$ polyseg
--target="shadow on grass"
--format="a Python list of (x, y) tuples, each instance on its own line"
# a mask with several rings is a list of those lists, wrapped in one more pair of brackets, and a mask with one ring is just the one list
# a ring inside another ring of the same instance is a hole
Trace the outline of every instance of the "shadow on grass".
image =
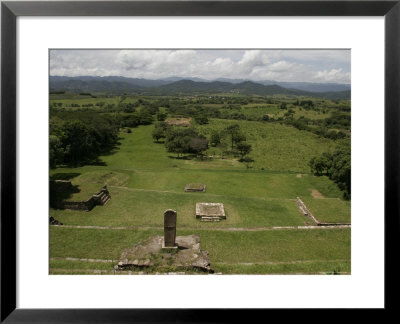
[(177, 156), (173, 156), (169, 155), (168, 158), (178, 160), (185, 160), (202, 161), (214, 161), (215, 159), (214, 157), (210, 157), (205, 155), (191, 155)]
[(68, 161), (61, 165), (56, 166), (58, 167), (67, 168), (75, 168), (82, 167), (86, 165), (99, 166), (107, 166), (107, 164), (98, 157), (94, 157), (92, 158), (88, 158), (84, 160), (78, 161)]
[(172, 159), (181, 160), (191, 160), (195, 157), (189, 155), (179, 156), (173, 156), (169, 155), (168, 158)]
[[(121, 142), (117, 142), (111, 145), (105, 146), (104, 145), (102, 149), (98, 154), (88, 157), (86, 157), (80, 160), (75, 159), (75, 160), (66, 162), (61, 166), (64, 167), (72, 168), (81, 167), (86, 165), (97, 166), (107, 166), (107, 163), (100, 159), (99, 156), (109, 156), (114, 154), (118, 152), (120, 149)], [(118, 138), (118, 140), (119, 140), (123, 138)]]
[(107, 156), (114, 154), (120, 150), (120, 146), (121, 144), (120, 140), (124, 139), (121, 137), (120, 136), (114, 144), (106, 145), (108, 146), (103, 146), (102, 151), (101, 149), (100, 155)]
[(80, 173), (58, 173), (51, 175), (50, 178), (51, 181), (60, 180), (70, 180), (80, 175)]
[[(50, 180), (49, 185), (49, 203), (51, 208), (58, 209), (62, 209), (62, 202), (67, 199), (71, 198), (73, 194), (81, 192), (78, 185), (74, 185), (68, 180), (72, 178), (70, 177), (67, 181), (65, 175), (64, 179), (54, 179)], [(80, 175), (77, 173), (73, 174), (64, 174), (67, 175)], [(57, 174), (52, 176), (56, 178), (55, 176), (61, 175), (62, 174)]]

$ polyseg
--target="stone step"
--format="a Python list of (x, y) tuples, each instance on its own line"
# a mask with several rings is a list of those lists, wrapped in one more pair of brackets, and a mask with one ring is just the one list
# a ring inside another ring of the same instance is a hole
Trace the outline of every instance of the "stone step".
[(203, 216), (201, 219), (201, 221), (208, 222), (219, 222), (220, 220), (220, 218), (218, 217), (211, 217)]

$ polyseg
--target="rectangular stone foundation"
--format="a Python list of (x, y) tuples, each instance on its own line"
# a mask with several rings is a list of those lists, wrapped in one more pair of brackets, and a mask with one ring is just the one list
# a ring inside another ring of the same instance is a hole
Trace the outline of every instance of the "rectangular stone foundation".
[(194, 183), (190, 183), (186, 185), (184, 189), (185, 192), (205, 192), (206, 190), (206, 185), (202, 184)]
[(221, 203), (196, 203), (196, 218), (201, 219), (201, 221), (219, 221), (222, 219), (226, 219), (226, 217), (224, 209), (224, 205)]

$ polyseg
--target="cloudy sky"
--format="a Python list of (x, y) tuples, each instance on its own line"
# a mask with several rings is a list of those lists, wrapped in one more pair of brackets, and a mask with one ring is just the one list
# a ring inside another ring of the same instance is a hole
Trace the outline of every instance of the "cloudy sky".
[(351, 57), (350, 50), (191, 50), (50, 50), (50, 75), (56, 76), (122, 76), (135, 78), (158, 79), (175, 76), (182, 77), (196, 77), (211, 80), (219, 78), (244, 79), (256, 81), (264, 80), (310, 82), (326, 83), (330, 82), (339, 83), (350, 83), (351, 73)]

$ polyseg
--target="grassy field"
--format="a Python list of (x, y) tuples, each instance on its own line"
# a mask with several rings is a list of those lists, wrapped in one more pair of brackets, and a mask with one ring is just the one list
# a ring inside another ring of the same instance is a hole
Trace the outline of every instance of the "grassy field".
[[(313, 100), (315, 107), (314, 109), (306, 109), (303, 107), (294, 105), (294, 99), (286, 100), (280, 97), (276, 103), (255, 102), (244, 105), (225, 106), (221, 104), (219, 105), (208, 104), (202, 105), (205, 107), (220, 108), (221, 116), (230, 116), (234, 119), (242, 119), (236, 117), (243, 116), (247, 119), (254, 120), (258, 120), (267, 115), (271, 118), (279, 119), (280, 118), (284, 118), (285, 113), (290, 109), (294, 111), (294, 118), (297, 119), (303, 116), (303, 117), (314, 120), (317, 119), (324, 119), (331, 116), (333, 112), (335, 112), (345, 106), (350, 106), (349, 101), (343, 101), (339, 104), (329, 100), (320, 100), (313, 98), (309, 98), (309, 100)], [(286, 103), (287, 105), (286, 109), (280, 109), (280, 103)]]
[[(211, 120), (209, 124), (199, 127), (201, 133), (206, 134), (211, 134), (212, 130), (221, 130), (231, 124), (239, 124), (240, 128), (246, 136), (248, 142), (252, 145), (253, 151), (249, 154), (255, 161), (253, 167), (257, 169), (288, 171), (309, 173), (309, 168), (308, 163), (311, 157), (326, 151), (333, 150), (335, 144), (332, 140), (321, 138), (316, 135), (306, 131), (301, 131), (289, 126), (282, 125), (274, 123), (269, 123), (242, 121), (220, 120)], [(217, 154), (220, 153), (217, 148), (210, 148), (208, 152)]]
[[(350, 229), (333, 229), (331, 230), (275, 230), (251, 232), (242, 231), (238, 232), (207, 230), (198, 230), (196, 234), (200, 235), (202, 249), (209, 251), (211, 264), (217, 272), (230, 273), (282, 273), (305, 272), (313, 273), (318, 272), (350, 272)], [(113, 267), (118, 261), (122, 250), (130, 247), (149, 236), (156, 235), (162, 235), (162, 230), (115, 230), (83, 229), (52, 227), (50, 230), (51, 268), (62, 269), (91, 269), (112, 271)], [(65, 260), (68, 258), (101, 260), (104, 262), (87, 262), (76, 260)], [(191, 235), (191, 231), (177, 229), (177, 235)]]
[(337, 199), (313, 199), (308, 197), (303, 200), (310, 211), (317, 219), (319, 221), (323, 223), (351, 223), (350, 210), (350, 202)]
[[(309, 173), (308, 160), (317, 154), (334, 149), (335, 142), (285, 125), (248, 121), (212, 120), (207, 125), (197, 126), (200, 132), (208, 136), (212, 130), (220, 129), (237, 122), (254, 148), (251, 154), (255, 161), (250, 170), (231, 155), (221, 158), (222, 148), (210, 148), (207, 153), (211, 158), (178, 159), (175, 154), (168, 153), (162, 143), (154, 143), (151, 136), (154, 125), (134, 127), (131, 133), (120, 133), (120, 144), (115, 151), (99, 158), (100, 163), (76, 168), (62, 167), (50, 171), (51, 179), (70, 179), (77, 190), (66, 198), (73, 201), (86, 200), (106, 183), (112, 198), (105, 206), (98, 206), (89, 212), (51, 209), (49, 214), (66, 225), (79, 226), (128, 227), (123, 230), (110, 229), (50, 227), (50, 273), (85, 273), (90, 270), (110, 271), (123, 250), (152, 235), (162, 235), (163, 211), (169, 208), (178, 210), (178, 235), (199, 234), (201, 239), (201, 248), (210, 252), (211, 265), (217, 272), (228, 273), (350, 273), (350, 229), (282, 230), (265, 230), (275, 226), (296, 226), (313, 225), (311, 220), (300, 213), (295, 199), (300, 196), (319, 221), (341, 222), (350, 220), (350, 203), (341, 200), (342, 193), (334, 183), (326, 177), (316, 177)], [(201, 222), (195, 219), (195, 202), (223, 202), (227, 219), (217, 223)], [(207, 187), (206, 192), (183, 192), (187, 183), (204, 183)], [(65, 258), (89, 258), (113, 261), (109, 262), (90, 262), (65, 260)], [(325, 199), (312, 197), (317, 190)]]

